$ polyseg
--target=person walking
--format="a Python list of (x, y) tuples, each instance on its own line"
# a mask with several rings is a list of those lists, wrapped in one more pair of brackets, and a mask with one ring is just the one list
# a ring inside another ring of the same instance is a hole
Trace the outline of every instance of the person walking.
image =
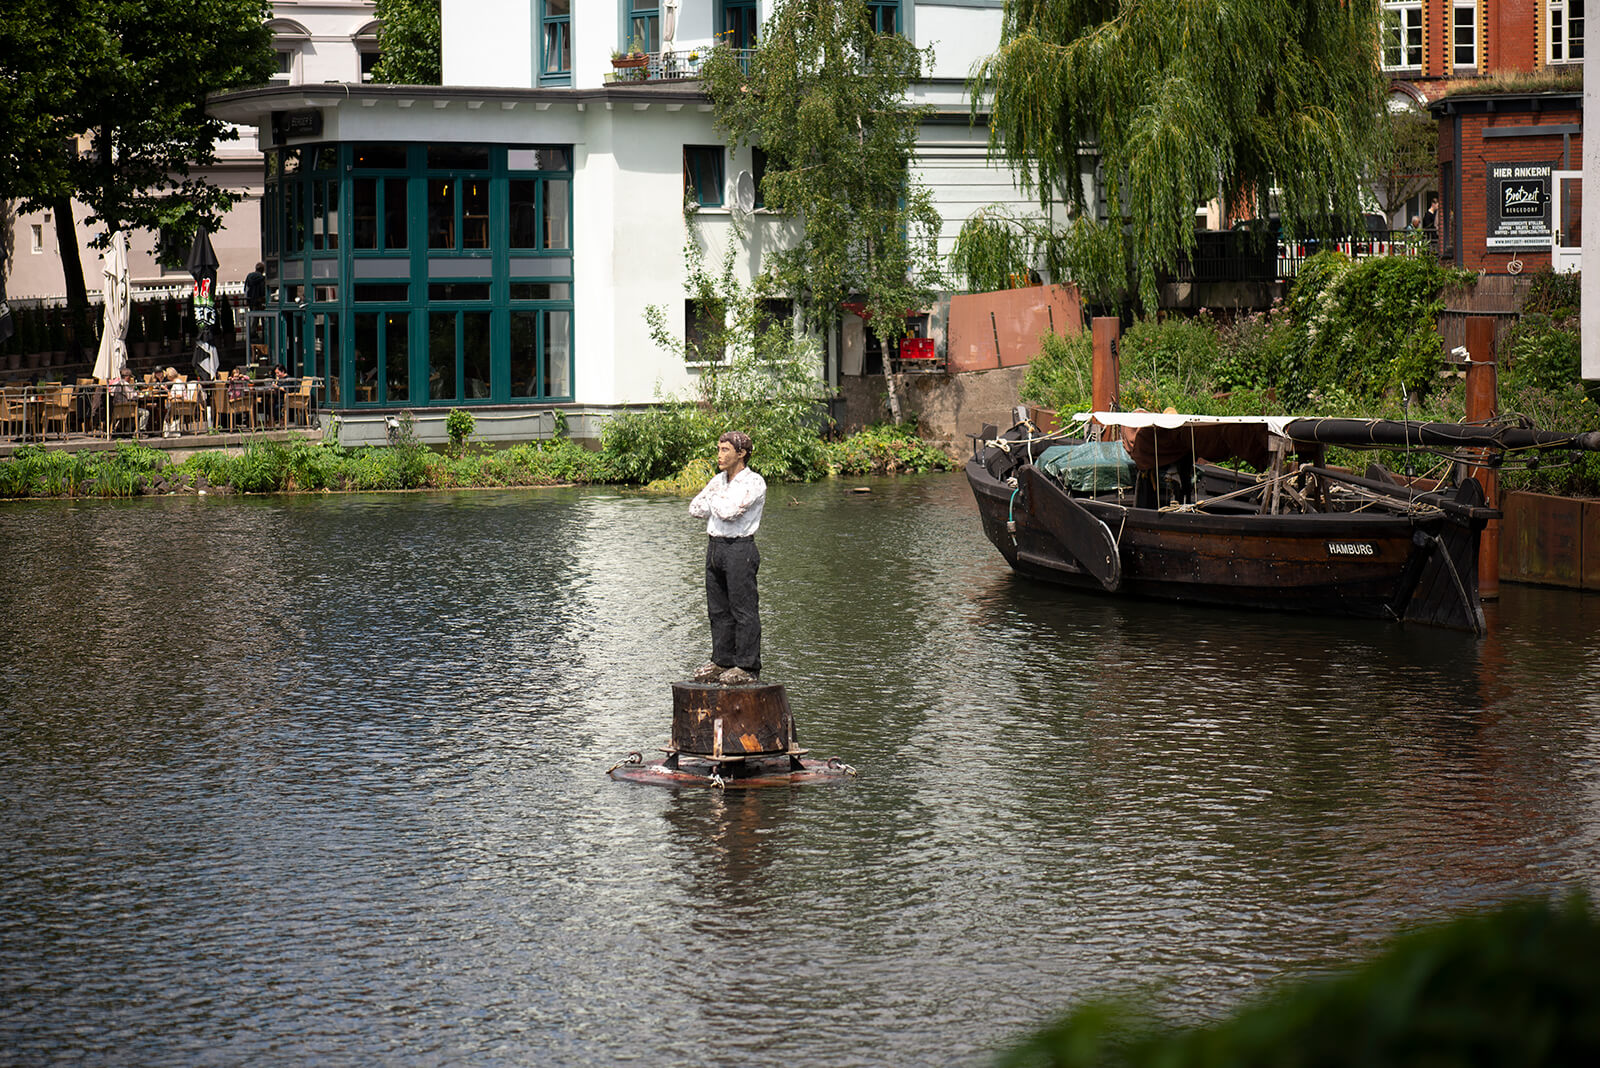
[(766, 490), (764, 478), (748, 466), (753, 453), (752, 439), (741, 431), (730, 431), (719, 438), (716, 464), (719, 472), (690, 503), (690, 516), (707, 519), (706, 594), (712, 637), (712, 659), (693, 674), (694, 681), (741, 685), (756, 682), (760, 671), (760, 628), (757, 581), (760, 559), (754, 536), (761, 522)]

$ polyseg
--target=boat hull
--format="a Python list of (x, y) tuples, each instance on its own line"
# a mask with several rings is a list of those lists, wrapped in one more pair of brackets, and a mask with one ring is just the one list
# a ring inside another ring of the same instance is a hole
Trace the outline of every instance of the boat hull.
[[(1436, 512), (1415, 516), (1380, 512), (1267, 515), (1226, 515), (1132, 507), (1085, 496), (1074, 502), (1110, 530), (1121, 571), (1115, 594), (1200, 604), (1325, 615), (1412, 621), (1481, 632), (1484, 624), (1477, 590), (1476, 561), (1481, 521), (1464, 521)], [(1016, 572), (1027, 577), (1104, 593), (1103, 567), (1085, 567), (1060, 534), (1061, 509), (1035, 480), (1044, 478), (1031, 465), (1012, 470), (1016, 487), (997, 479), (979, 456), (968, 463), (966, 473), (976, 499), (985, 534)]]

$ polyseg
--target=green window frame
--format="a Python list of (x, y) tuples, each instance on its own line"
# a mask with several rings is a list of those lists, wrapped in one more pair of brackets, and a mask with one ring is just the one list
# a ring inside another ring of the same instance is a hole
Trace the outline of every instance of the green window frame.
[(725, 151), (723, 146), (685, 145), (683, 151), (684, 184), (686, 200), (702, 207), (721, 207), (724, 203), (725, 191)]
[(636, 43), (643, 52), (655, 53), (660, 51), (660, 0), (627, 0), (626, 19), (629, 37), (618, 46), (623, 50), (632, 50)]
[[(268, 148), (262, 218), (262, 249), (278, 248), (278, 256), (265, 256), (270, 282), (268, 308), (284, 322), (273, 355), (288, 369), (326, 379), (319, 400), (338, 410), (572, 401), (576, 369), (573, 288), (573, 147), (517, 144), (328, 144)], [(430, 232), (450, 238), (430, 248)]]
[(760, 26), (756, 0), (721, 0), (720, 35), (726, 45), (735, 49), (748, 50), (757, 47)]
[(571, 0), (540, 0), (541, 19), (539, 49), (538, 82), (547, 85), (566, 85), (572, 82)]

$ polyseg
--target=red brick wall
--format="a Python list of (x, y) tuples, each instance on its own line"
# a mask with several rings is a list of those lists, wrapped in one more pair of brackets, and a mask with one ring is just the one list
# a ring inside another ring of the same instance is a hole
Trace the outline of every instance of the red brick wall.
[[(1560, 134), (1485, 138), (1484, 130), (1491, 127), (1526, 127), (1582, 124), (1582, 109), (1568, 107), (1557, 110), (1460, 111), (1439, 117), (1440, 165), (1453, 162), (1456, 124), (1460, 129), (1461, 160), (1459, 170), (1460, 205), (1450, 205), (1451, 190), (1445, 190), (1446, 211), (1460, 212), (1460, 244), (1455, 261), (1468, 269), (1485, 269), (1493, 273), (1505, 273), (1510, 260), (1519, 259), (1525, 272), (1550, 264), (1549, 250), (1488, 249), (1488, 166), (1492, 163), (1550, 163), (1558, 169), (1581, 169), (1582, 134), (1575, 134), (1566, 139)], [(1447, 218), (1440, 226), (1452, 225)]]

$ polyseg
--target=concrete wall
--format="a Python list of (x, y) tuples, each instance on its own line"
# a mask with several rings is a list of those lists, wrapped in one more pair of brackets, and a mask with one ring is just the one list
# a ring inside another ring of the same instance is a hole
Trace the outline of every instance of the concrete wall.
[[(970, 435), (977, 434), (985, 422), (1008, 427), (1026, 370), (1025, 366), (988, 371), (947, 374), (903, 374), (898, 378), (903, 416), (915, 415), (924, 437), (957, 458), (971, 455)], [(887, 385), (883, 375), (842, 378), (839, 389), (845, 401), (840, 430), (849, 433), (875, 422), (889, 421)]]

